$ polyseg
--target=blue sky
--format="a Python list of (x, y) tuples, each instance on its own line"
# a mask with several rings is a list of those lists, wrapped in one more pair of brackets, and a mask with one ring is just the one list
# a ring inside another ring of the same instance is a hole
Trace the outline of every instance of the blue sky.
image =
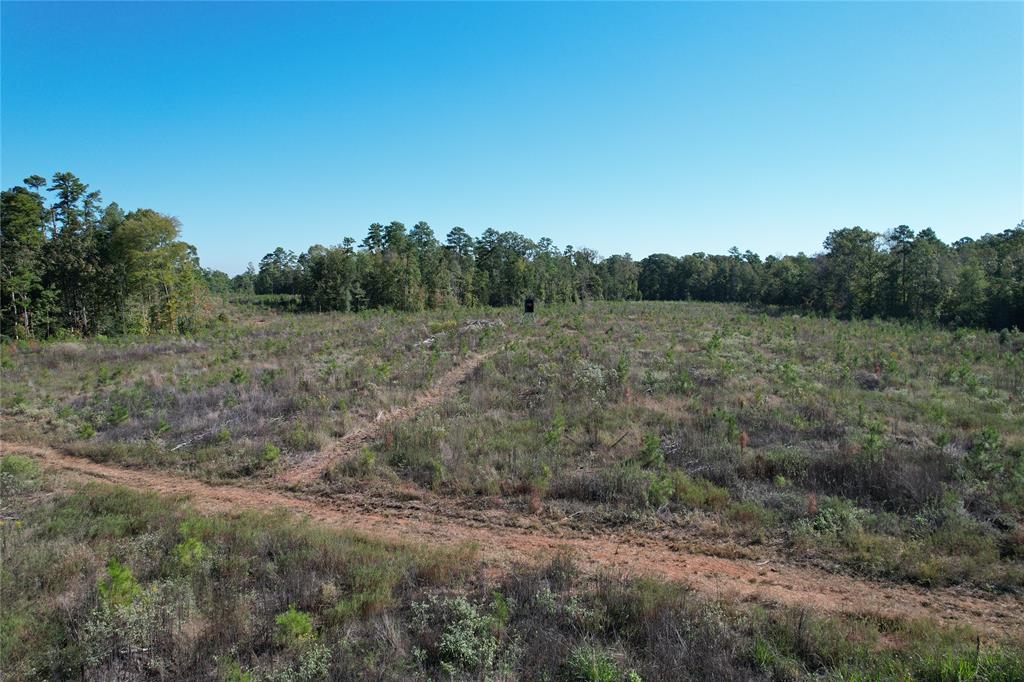
[(70, 170), (125, 208), (150, 207), (181, 218), (184, 238), (197, 245), (204, 265), (236, 273), (278, 245), (295, 250), (363, 236), (370, 222), (428, 220), (440, 237), (457, 224), (476, 235), (489, 226), (610, 253), (723, 252), (733, 245), (765, 254), (818, 251), (828, 230), (857, 224), (880, 231), (902, 223), (935, 229), (946, 240), (1007, 229), (1024, 217), (1024, 46), (1024, 3), (352, 4), (114, 4), (2, 2), (1, 180), (6, 188), (30, 174)]

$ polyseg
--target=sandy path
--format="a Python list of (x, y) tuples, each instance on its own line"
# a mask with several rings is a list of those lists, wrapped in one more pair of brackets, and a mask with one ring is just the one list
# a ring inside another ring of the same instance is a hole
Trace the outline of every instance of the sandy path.
[(286, 470), (276, 479), (287, 485), (296, 485), (310, 482), (316, 479), (335, 462), (358, 453), (365, 444), (379, 437), (388, 424), (412, 418), (424, 410), (441, 403), (486, 360), (497, 351), (490, 351), (471, 355), (457, 364), (445, 374), (428, 390), (418, 393), (409, 405), (402, 407), (394, 407), (377, 415), (374, 420), (349, 432), (326, 448), (297, 466)]
[(985, 633), (1024, 636), (1024, 600), (1008, 595), (988, 595), (957, 588), (930, 589), (858, 579), (774, 560), (759, 561), (708, 556), (692, 546), (695, 539), (675, 530), (656, 532), (607, 530), (598, 532), (584, 532), (529, 516), (494, 510), (483, 511), (462, 509), (445, 499), (398, 500), (355, 494), (320, 499), (251, 485), (210, 485), (176, 474), (106, 465), (67, 455), (51, 448), (4, 443), (4, 452), (23, 452), (39, 458), (44, 465), (83, 479), (100, 479), (134, 489), (188, 497), (195, 508), (207, 514), (282, 509), (330, 527), (355, 530), (396, 541), (445, 545), (475, 542), (483, 563), (502, 570), (515, 562), (535, 563), (567, 549), (585, 570), (633, 576), (648, 575), (689, 584), (703, 593), (807, 608), (821, 612), (935, 619), (948, 625), (970, 625)]

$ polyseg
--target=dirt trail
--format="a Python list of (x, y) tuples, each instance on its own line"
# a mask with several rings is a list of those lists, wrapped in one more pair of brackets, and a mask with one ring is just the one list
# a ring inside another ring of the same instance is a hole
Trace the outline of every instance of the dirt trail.
[(464, 381), (485, 361), (497, 351), (490, 351), (471, 355), (457, 364), (445, 374), (429, 389), (418, 394), (409, 405), (380, 412), (371, 422), (354, 429), (335, 441), (328, 447), (296, 466), (285, 471), (276, 479), (287, 485), (296, 485), (316, 480), (334, 462), (359, 452), (363, 445), (379, 436), (387, 424), (412, 418), (424, 410), (439, 404), (453, 393), (458, 385)]
[(442, 499), (397, 500), (354, 494), (328, 498), (306, 497), (293, 493), (242, 485), (210, 485), (175, 474), (105, 465), (63, 454), (51, 448), (4, 443), (4, 452), (24, 452), (38, 457), (46, 467), (65, 471), (74, 478), (98, 479), (140, 490), (188, 497), (197, 510), (207, 513), (235, 513), (245, 510), (268, 511), (279, 508), (330, 527), (355, 530), (396, 541), (442, 545), (476, 543), (481, 561), (499, 571), (515, 562), (538, 563), (558, 551), (568, 550), (585, 570), (610, 572), (629, 576), (648, 575), (685, 583), (708, 595), (731, 595), (741, 599), (809, 608), (816, 612), (933, 618), (948, 625), (969, 625), (989, 634), (1024, 636), (1024, 600), (1007, 595), (986, 595), (960, 589), (931, 589), (862, 580), (777, 561), (722, 558), (701, 553), (692, 544), (696, 539), (674, 530), (655, 532), (611, 530), (590, 534), (561, 525), (503, 511), (463, 510)]

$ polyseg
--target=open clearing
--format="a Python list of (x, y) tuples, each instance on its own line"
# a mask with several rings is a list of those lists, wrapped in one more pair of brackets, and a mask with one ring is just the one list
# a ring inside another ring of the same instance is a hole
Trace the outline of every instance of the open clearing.
[[(682, 664), (696, 678), (791, 679), (826, 670), (923, 676), (966, 662), (1016, 674), (1024, 628), (1024, 440), (1022, 338), (1012, 335), (768, 314), (728, 305), (633, 303), (551, 308), (528, 320), (510, 309), (374, 315), (298, 315), (234, 306), (211, 331), (189, 339), (94, 340), (7, 348), (3, 402), (5, 534), (21, 584), (52, 563), (57, 587), (6, 595), (39, 616), (7, 625), (24, 641), (64, 632), (82, 649), (33, 649), (63, 665), (89, 667), (74, 652), (87, 651), (100, 677), (172, 664), (201, 677), (213, 674), (208, 662), (174, 653), (201, 644), (209, 656), (244, 641), (255, 652), (231, 659), (261, 679), (301, 669), (314, 648), (281, 644), (272, 624), (294, 606), (318, 629), (335, 678), (368, 668), (385, 680), (460, 669), (460, 679), (475, 679), (506, 667), (564, 672), (567, 656), (605, 656), (622, 675), (639, 670), (643, 680), (675, 679)], [(173, 598), (144, 604), (152, 619), (183, 623), (124, 639), (134, 611), (104, 602), (98, 591), (123, 569)], [(491, 622), (471, 663), (443, 650), (431, 631)], [(235, 626), (215, 634), (211, 617), (223, 611)], [(375, 663), (347, 648), (352, 637), (376, 657)], [(47, 472), (36, 476), (20, 457), (27, 456)]]

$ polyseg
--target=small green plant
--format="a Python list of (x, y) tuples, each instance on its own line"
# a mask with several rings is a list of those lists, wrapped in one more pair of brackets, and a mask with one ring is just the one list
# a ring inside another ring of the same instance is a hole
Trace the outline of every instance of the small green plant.
[(265, 463), (272, 464), (278, 461), (281, 455), (280, 448), (271, 443), (267, 443), (262, 452), (262, 459)]
[(0, 494), (8, 494), (27, 491), (39, 486), (41, 472), (39, 466), (34, 460), (18, 455), (6, 455), (0, 461)]
[(652, 480), (648, 489), (647, 497), (648, 504), (654, 508), (661, 508), (671, 500), (675, 487), (673, 480), (668, 476), (660, 475), (656, 475)]
[(969, 467), (981, 478), (987, 478), (1001, 470), (1002, 466), (1000, 452), (1002, 445), (1002, 439), (998, 431), (991, 427), (985, 427), (974, 437), (968, 458)]
[(16, 455), (5, 455), (0, 461), (0, 473), (19, 479), (35, 478), (39, 476), (40, 472), (39, 465), (33, 460), (27, 457)]
[(367, 618), (395, 604), (394, 591), (400, 579), (400, 575), (393, 565), (373, 562), (354, 566), (349, 577), (351, 591), (350, 595), (338, 601), (328, 614), (334, 624), (339, 624), (354, 618)]
[(718, 486), (700, 477), (692, 478), (682, 471), (674, 470), (670, 475), (673, 486), (673, 498), (678, 502), (688, 507), (718, 512), (726, 508), (730, 500), (729, 490)]
[(613, 659), (603, 650), (590, 646), (580, 646), (572, 651), (566, 663), (568, 678), (574, 682), (619, 682), (622, 676)]
[(174, 552), (176, 557), (183, 567), (189, 570), (200, 565), (210, 557), (210, 551), (201, 537), (206, 524), (201, 519), (191, 519), (182, 522), (179, 527), (180, 532), (183, 537), (182, 542), (175, 546)]
[(651, 435), (646, 435), (643, 440), (643, 446), (641, 451), (638, 456), (637, 463), (642, 467), (649, 469), (660, 469), (665, 466), (664, 453), (662, 449), (661, 442), (658, 437)]
[(695, 383), (689, 370), (685, 367), (681, 367), (675, 372), (673, 380), (675, 393), (684, 395), (690, 393), (695, 389)]
[(278, 615), (275, 620), (277, 626), (276, 637), (278, 643), (285, 647), (296, 648), (315, 640), (316, 636), (310, 615), (297, 609), (293, 603), (288, 610)]
[(824, 536), (839, 537), (849, 533), (855, 533), (861, 529), (860, 513), (856, 507), (848, 501), (837, 498), (829, 498), (810, 522), (810, 527), (816, 534)]
[(567, 421), (564, 415), (558, 411), (551, 422), (551, 426), (545, 433), (545, 443), (550, 448), (556, 447), (562, 439), (567, 427)]
[(117, 425), (125, 422), (129, 420), (131, 415), (129, 409), (125, 406), (121, 404), (115, 404), (111, 409), (108, 420), (111, 425)]
[(508, 600), (500, 591), (496, 590), (492, 592), (492, 598), (490, 606), (490, 613), (492, 624), (492, 630), (496, 636), (504, 632), (508, 627), (511, 616), (511, 609)]
[(493, 629), (494, 619), (490, 616), (483, 614), (463, 596), (442, 598), (432, 595), (427, 601), (415, 603), (413, 609), (415, 627), (422, 632), (440, 632), (434, 653), (442, 670), (451, 677), (460, 672), (482, 672), (492, 669), (496, 660), (499, 644)]
[(99, 590), (102, 602), (109, 607), (126, 606), (134, 601), (141, 593), (141, 588), (131, 572), (130, 568), (115, 559), (111, 559), (107, 566), (106, 574), (99, 583)]
[(229, 661), (221, 664), (221, 675), (224, 682), (253, 682), (254, 678), (251, 671), (244, 670), (238, 662), (234, 660)]
[(300, 451), (307, 451), (317, 449), (321, 443), (321, 436), (318, 432), (306, 425), (297, 423), (286, 436), (286, 443), (295, 450)]

